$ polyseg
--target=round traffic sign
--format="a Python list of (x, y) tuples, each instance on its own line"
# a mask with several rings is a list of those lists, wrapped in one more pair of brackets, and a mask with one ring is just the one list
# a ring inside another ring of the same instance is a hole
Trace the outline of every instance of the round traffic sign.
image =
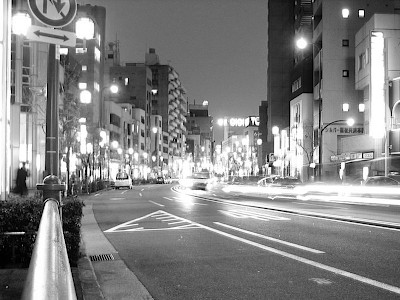
[(53, 27), (63, 27), (67, 25), (75, 18), (77, 10), (77, 4), (76, 0), (28, 0), (28, 4), (30, 9), (33, 14), (39, 21), (48, 26)]

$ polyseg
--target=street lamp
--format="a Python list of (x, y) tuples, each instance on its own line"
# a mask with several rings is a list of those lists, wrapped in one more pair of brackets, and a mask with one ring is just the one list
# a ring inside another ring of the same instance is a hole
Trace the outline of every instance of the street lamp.
[(12, 32), (17, 35), (26, 35), (28, 30), (32, 24), (32, 22), (31, 18), (28, 13), (24, 12), (19, 12), (12, 16)]
[[(322, 49), (318, 44), (314, 43), (310, 43), (303, 37), (302, 37), (296, 41), (296, 45), (298, 49), (304, 49), (310, 44), (314, 47), (315, 47), (318, 52), (318, 128), (320, 133), (322, 133), (321, 127), (322, 125), (322, 97), (321, 93), (322, 77)], [(321, 179), (321, 174), (322, 158), (323, 157), (319, 156), (319, 166), (320, 166), (318, 170), (319, 179)], [(319, 151), (322, 151), (322, 146), (323, 145), (319, 144)], [(323, 141), (320, 137), (319, 142)]]
[(319, 162), (318, 174), (319, 180), (321, 180), (322, 174), (322, 169), (323, 163), (322, 156), (323, 152), (322, 141), (323, 143), (322, 135), (324, 130), (329, 126), (336, 123), (347, 122), (345, 123), (349, 126), (353, 126), (355, 121), (351, 118), (350, 118), (346, 120), (336, 120), (329, 123), (328, 123), (322, 127), (319, 128), (319, 151), (318, 164)]

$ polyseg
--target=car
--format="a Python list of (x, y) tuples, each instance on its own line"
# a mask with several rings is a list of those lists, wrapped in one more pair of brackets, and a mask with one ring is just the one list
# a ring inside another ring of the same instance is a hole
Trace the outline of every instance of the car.
[(257, 185), (262, 187), (264, 186), (268, 186), (274, 182), (274, 180), (280, 177), (279, 175), (269, 175), (265, 177), (259, 180), (258, 179)]
[(302, 184), (302, 182), (299, 178), (295, 177), (287, 176), (289, 177), (278, 177), (274, 179), (271, 185), (275, 187), (286, 188), (293, 188)]
[(361, 183), (362, 185), (367, 186), (388, 186), (399, 185), (399, 182), (392, 178), (384, 176), (374, 176), (366, 178), (366, 180)]
[(160, 176), (158, 176), (156, 180), (156, 183), (159, 184), (164, 184), (165, 182), (164, 177)]
[(128, 173), (124, 172), (120, 172), (116, 175), (115, 185), (114, 185), (116, 190), (117, 189), (124, 187), (130, 189), (134, 188), (133, 187), (132, 180)]
[(195, 189), (200, 189), (205, 190), (210, 187), (211, 187), (213, 183), (213, 179), (211, 178), (211, 174), (208, 172), (197, 172), (179, 181), (180, 185), (186, 188)]

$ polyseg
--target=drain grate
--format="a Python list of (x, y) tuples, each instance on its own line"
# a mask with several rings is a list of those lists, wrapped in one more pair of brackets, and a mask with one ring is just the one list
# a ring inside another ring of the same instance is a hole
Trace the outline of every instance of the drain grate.
[(97, 255), (90, 255), (89, 257), (91, 261), (109, 261), (114, 260), (114, 258), (113, 254), (101, 254)]

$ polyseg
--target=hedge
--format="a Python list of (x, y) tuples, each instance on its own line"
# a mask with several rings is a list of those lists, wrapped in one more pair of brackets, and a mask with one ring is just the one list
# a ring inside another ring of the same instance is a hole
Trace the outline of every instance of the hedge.
[[(28, 267), (32, 253), (44, 205), (42, 199), (33, 197), (31, 198), (26, 197), (24, 198), (17, 198), (5, 201), (0, 201), (0, 268), (19, 267), (23, 268)], [(76, 198), (68, 198), (63, 201), (63, 207), (62, 211), (63, 219), (63, 229), (69, 260), (72, 267), (76, 266), (80, 255), (79, 250), (80, 241), (81, 237), (80, 232), (82, 215), (83, 202)], [(5, 235), (6, 232), (23, 232), (26, 234), (20, 235)]]

